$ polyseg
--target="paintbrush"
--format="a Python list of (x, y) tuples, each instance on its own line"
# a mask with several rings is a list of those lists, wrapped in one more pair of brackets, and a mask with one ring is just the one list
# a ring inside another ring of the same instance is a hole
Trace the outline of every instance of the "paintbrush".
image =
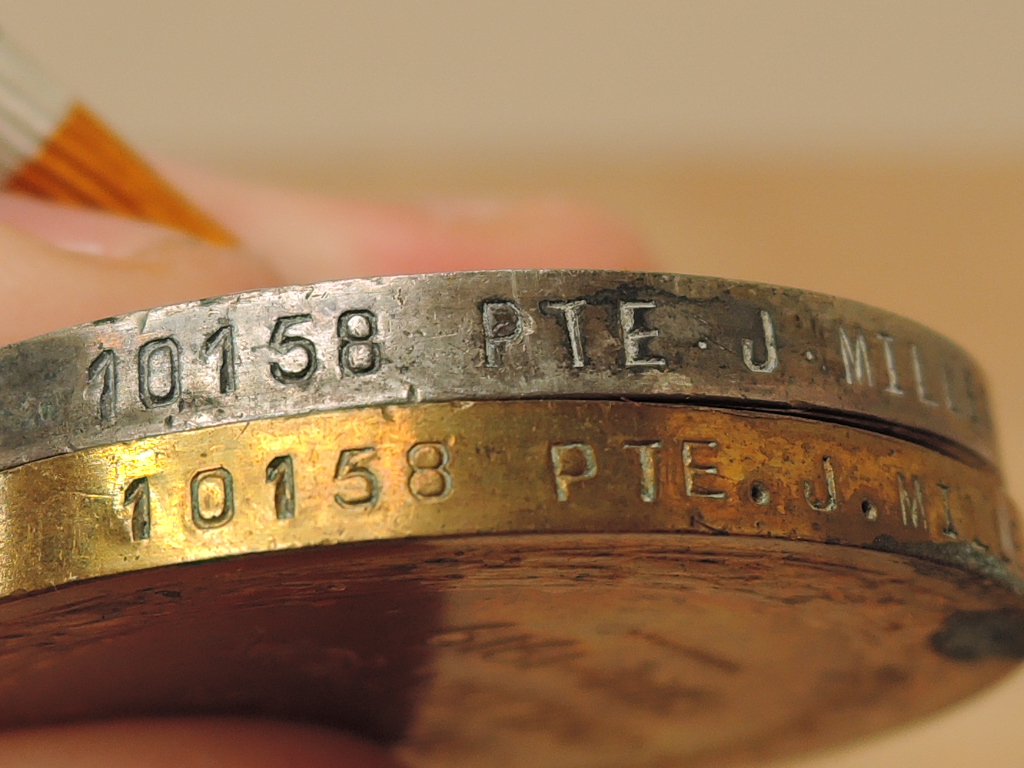
[(175, 189), (66, 88), (0, 33), (0, 177), (4, 189), (70, 205), (94, 208), (167, 226), (215, 243), (232, 244), (236, 239)]

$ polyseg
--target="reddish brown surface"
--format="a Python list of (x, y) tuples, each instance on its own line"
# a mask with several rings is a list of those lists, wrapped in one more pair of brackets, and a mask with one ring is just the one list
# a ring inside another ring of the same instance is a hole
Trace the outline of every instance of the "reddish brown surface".
[(89, 582), (0, 604), (0, 725), (157, 714), (204, 713), (275, 716), (335, 725), (392, 747), (415, 768), (670, 766), (748, 764), (838, 742), (910, 721), (984, 686), (1011, 670), (1024, 638), (1020, 598), (962, 572), (910, 558), (837, 546), (717, 536), (620, 534), (613, 536), (510, 536), (329, 547), (153, 570)]

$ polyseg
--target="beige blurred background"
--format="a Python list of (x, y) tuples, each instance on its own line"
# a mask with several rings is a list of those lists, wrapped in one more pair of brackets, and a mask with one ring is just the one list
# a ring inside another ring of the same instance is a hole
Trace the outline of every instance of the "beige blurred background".
[[(0, 0), (0, 26), (66, 80), (139, 147), (245, 176), (349, 195), (387, 197), (568, 195), (605, 203), (644, 232), (667, 269), (781, 283), (852, 297), (908, 315), (948, 334), (975, 353), (991, 377), (1011, 490), (1024, 502), (1024, 69), (1024, 2), (795, 2), (643, 0), (519, 0), (500, 4), (466, 0), (296, 0)], [(1024, 673), (996, 690), (915, 728), (794, 764), (802, 768), (1024, 766)]]

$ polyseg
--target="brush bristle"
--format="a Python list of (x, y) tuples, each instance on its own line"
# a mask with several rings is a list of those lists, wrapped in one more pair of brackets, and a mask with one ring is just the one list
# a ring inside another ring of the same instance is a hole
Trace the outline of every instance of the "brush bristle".
[(69, 110), (67, 116), (34, 158), (23, 164), (6, 183), (6, 189), (67, 204), (95, 208), (159, 224), (186, 232), (213, 243), (231, 245), (237, 242), (233, 236), (201, 211), (172, 187), (100, 120), (82, 104), (74, 103)]

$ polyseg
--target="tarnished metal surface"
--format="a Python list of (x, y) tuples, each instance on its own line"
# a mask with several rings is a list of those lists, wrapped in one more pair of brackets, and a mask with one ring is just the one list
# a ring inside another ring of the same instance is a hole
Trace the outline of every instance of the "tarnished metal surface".
[(714, 766), (763, 761), (898, 725), (962, 698), (998, 678), (1024, 658), (1024, 563), (1018, 519), (1003, 491), (982, 376), (959, 347), (910, 321), (855, 303), (789, 289), (673, 275), (584, 272), (497, 272), (358, 280), (263, 291), (137, 313), (15, 344), (0, 355), (0, 726), (126, 715), (203, 713), (283, 716), (337, 725), (391, 746), (414, 768), (578, 768)]
[(1013, 590), (1023, 583), (1017, 520), (996, 474), (895, 438), (860, 429), (786, 416), (690, 406), (606, 401), (518, 400), (371, 407), (213, 427), (84, 450), (0, 472), (0, 595), (40, 589), (74, 580), (184, 562), (331, 543), (480, 534), (672, 532), (730, 534), (800, 540), (887, 550), (951, 564), (996, 580)]
[(225, 713), (277, 716), (336, 725), (394, 747), (412, 768), (665, 768), (750, 764), (895, 727), (963, 698), (1011, 670), (1024, 652), (1024, 614), (1020, 596), (962, 571), (890, 554), (836, 546), (744, 537), (629, 533), (450, 538), (324, 547), (135, 572), (0, 603), (0, 724), (10, 725), (113, 716)]
[(621, 397), (637, 399), (692, 399), (789, 410), (856, 422), (934, 445), (947, 452), (995, 463), (996, 452), (982, 376), (960, 347), (909, 320), (853, 302), (772, 286), (673, 275), (576, 271), (533, 271), (452, 274), (353, 280), (296, 288), (279, 288), (141, 312), (26, 341), (0, 350), (0, 467), (105, 444), (205, 426), (363, 405), (482, 398), (555, 397)]

